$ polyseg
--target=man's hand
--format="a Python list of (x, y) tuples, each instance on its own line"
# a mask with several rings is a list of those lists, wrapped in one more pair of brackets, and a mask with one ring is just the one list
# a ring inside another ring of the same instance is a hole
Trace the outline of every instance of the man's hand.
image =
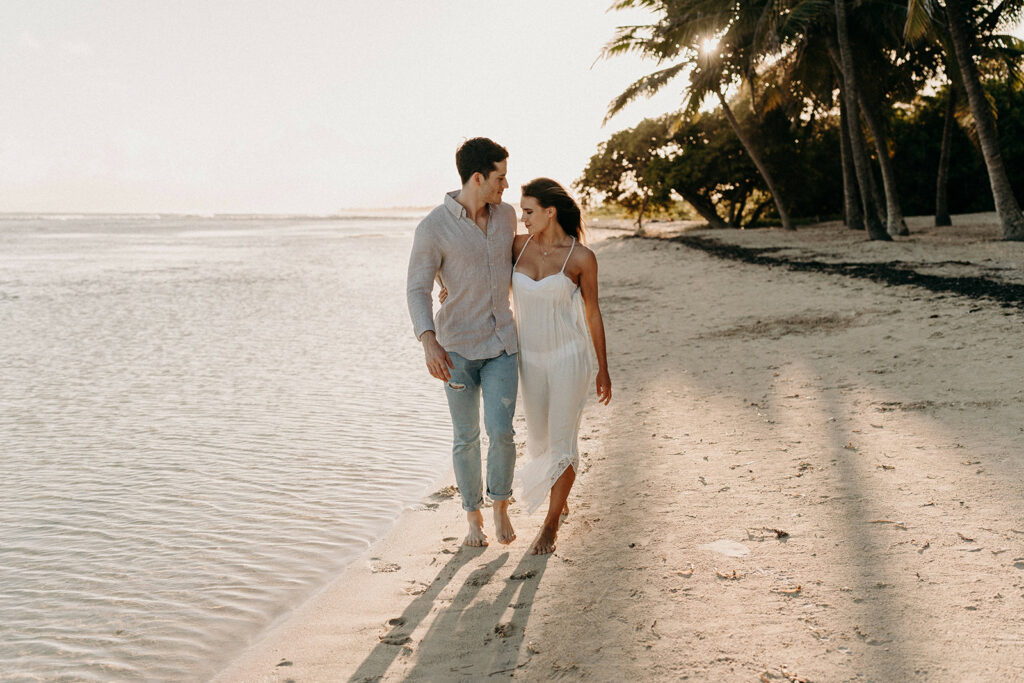
[(445, 349), (437, 342), (435, 332), (427, 330), (421, 337), (421, 342), (423, 346), (425, 356), (425, 360), (428, 370), (432, 376), (446, 382), (450, 380), (450, 369), (454, 369), (454, 364)]

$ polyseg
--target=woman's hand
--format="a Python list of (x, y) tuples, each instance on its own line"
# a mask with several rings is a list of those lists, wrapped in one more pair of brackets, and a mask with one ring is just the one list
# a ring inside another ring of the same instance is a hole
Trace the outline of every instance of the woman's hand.
[(607, 405), (610, 401), (612, 395), (611, 382), (609, 374), (607, 370), (600, 370), (597, 375), (596, 382), (596, 389), (598, 398), (598, 402)]
[(446, 299), (447, 299), (448, 295), (448, 291), (443, 285), (438, 295), (439, 303), (443, 304)]

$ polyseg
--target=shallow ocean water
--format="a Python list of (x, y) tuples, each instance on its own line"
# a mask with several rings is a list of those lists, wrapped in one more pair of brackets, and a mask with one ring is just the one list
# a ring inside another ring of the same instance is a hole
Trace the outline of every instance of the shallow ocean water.
[(0, 216), (0, 451), (0, 679), (203, 680), (211, 676), (272, 622), (314, 592), (379, 536), (447, 471), (450, 430), (443, 394), (425, 372), (406, 309), (404, 279), (415, 218), (205, 217), (163, 216)]

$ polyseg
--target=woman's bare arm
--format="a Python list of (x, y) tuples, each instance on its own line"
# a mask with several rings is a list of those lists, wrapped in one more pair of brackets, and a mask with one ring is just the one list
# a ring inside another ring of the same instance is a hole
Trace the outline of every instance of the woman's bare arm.
[(586, 319), (598, 362), (598, 371), (596, 381), (596, 386), (598, 401), (607, 405), (611, 398), (612, 390), (606, 354), (606, 343), (604, 326), (598, 300), (598, 269), (596, 257), (591, 250), (584, 248), (580, 256), (580, 263), (579, 284), (585, 308)]

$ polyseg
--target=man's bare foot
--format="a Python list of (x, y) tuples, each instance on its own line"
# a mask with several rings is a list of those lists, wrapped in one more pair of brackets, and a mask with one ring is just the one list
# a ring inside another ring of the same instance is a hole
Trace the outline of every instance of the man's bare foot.
[(478, 510), (474, 511), (467, 511), (467, 520), (469, 525), (469, 529), (463, 543), (467, 546), (478, 547), (489, 545), (483, 529), (483, 514)]
[(555, 542), (557, 537), (557, 526), (545, 525), (541, 528), (540, 532), (531, 549), (531, 555), (541, 555), (553, 553), (556, 548)]
[(516, 539), (516, 535), (507, 512), (509, 504), (508, 500), (494, 501), (493, 508), (494, 520), (496, 537), (499, 543), (508, 544)]
[(569, 507), (566, 502), (564, 503), (563, 504), (563, 508), (560, 514), (560, 517), (567, 517), (570, 513)]

